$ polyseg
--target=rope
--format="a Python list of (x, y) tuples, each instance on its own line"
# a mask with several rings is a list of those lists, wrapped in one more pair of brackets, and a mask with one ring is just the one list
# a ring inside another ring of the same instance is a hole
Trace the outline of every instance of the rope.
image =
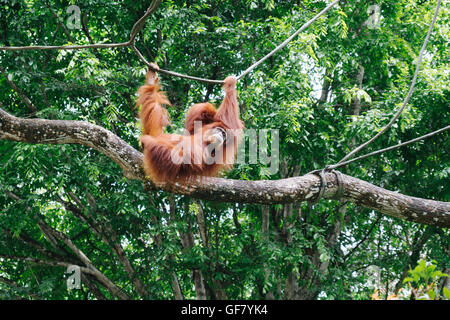
[(440, 133), (444, 132), (450, 129), (450, 124), (448, 126), (416, 138), (407, 141), (399, 144), (375, 151), (353, 159), (340, 163), (333, 165), (329, 165), (322, 169), (318, 169), (307, 173), (310, 174), (314, 174), (319, 176), (321, 181), (319, 192), (315, 198), (308, 201), (311, 204), (315, 204), (322, 198), (326, 188), (327, 182), (325, 172), (331, 172), (335, 174), (337, 181), (337, 185), (338, 189), (333, 197), (333, 199), (337, 200), (341, 199), (344, 193), (345, 189), (345, 181), (343, 176), (341, 172), (334, 170), (335, 169), (342, 167), (354, 162), (379, 154), (402, 147), (416, 142), (433, 136)]
[(349, 158), (364, 148), (372, 142), (389, 129), (392, 125), (399, 117), (406, 106), (412, 94), (417, 78), (419, 69), (424, 51), (432, 31), (434, 25), (437, 18), (440, 4), (440, 0), (438, 0), (437, 3), (434, 15), (423, 44), (419, 54), (418, 60), (416, 66), (415, 72), (407, 95), (404, 100), (402, 105), (387, 125), (373, 137), (353, 150), (338, 162), (338, 164), (345, 162)]
[(324, 169), (313, 170), (307, 174), (315, 174), (319, 176), (321, 181), (319, 192), (315, 198), (308, 201), (312, 204), (315, 204), (322, 198), (326, 188), (327, 183), (325, 173), (330, 171), (336, 175), (338, 189), (334, 195), (333, 199), (338, 200), (343, 196), (345, 189), (345, 181), (342, 174), (339, 171), (333, 170), (342, 167), (354, 162), (379, 154), (402, 147), (416, 142), (433, 136), (440, 133), (444, 132), (450, 129), (450, 125), (427, 134), (407, 141), (399, 144), (375, 151), (353, 159), (340, 163), (333, 165), (326, 166)]
[[(317, 196), (313, 199), (307, 201), (311, 204), (316, 204), (323, 196), (326, 190), (327, 185), (326, 172), (331, 170), (327, 169), (329, 168), (325, 168), (323, 169), (315, 170), (308, 173), (309, 174), (314, 174), (319, 176), (321, 182)], [(341, 199), (344, 193), (345, 189), (345, 181), (341, 172), (333, 170), (330, 171), (335, 174), (337, 183), (337, 190), (334, 196), (333, 195), (333, 199), (337, 200)]]
[[(269, 58), (282, 49), (298, 35), (313, 23), (321, 16), (324, 14), (337, 4), (341, 0), (336, 0), (321, 11), (315, 16), (303, 25), (295, 32), (289, 37), (274, 49), (265, 56), (252, 65), (243, 72), (237, 77), (238, 81)], [(133, 44), (132, 48), (143, 62), (150, 68), (154, 71), (156, 71), (164, 74), (178, 77), (193, 80), (211, 84), (222, 84), (225, 82), (222, 80), (216, 80), (210, 79), (191, 76), (170, 71), (162, 69), (154, 70), (139, 51)]]
[(310, 172), (319, 176), (321, 181), (319, 192), (315, 198), (308, 201), (311, 204), (315, 204), (322, 198), (325, 191), (326, 190), (327, 182), (325, 174), (325, 169), (321, 169), (323, 170), (317, 170), (312, 172)]
[(167, 70), (161, 69), (159, 68), (155, 70), (152, 66), (144, 57), (134, 44), (132, 44), (131, 47), (132, 49), (144, 63), (145, 64), (153, 71), (168, 75), (187, 79), (192, 80), (213, 84), (223, 84), (223, 80), (215, 80), (197, 77), (192, 76), (179, 73)]
[(387, 131), (398, 118), (406, 106), (412, 94), (417, 78), (419, 69), (424, 52), (432, 30), (437, 18), (440, 4), (440, 0), (438, 0), (432, 21), (430, 25), (419, 55), (412, 81), (407, 95), (404, 100), (402, 105), (387, 125), (373, 137), (366, 142), (362, 144), (349, 153), (336, 164), (327, 166), (323, 169), (315, 170), (309, 173), (319, 175), (321, 182), (319, 193), (314, 199), (309, 202), (313, 204), (318, 202), (322, 197), (325, 191), (326, 183), (325, 172), (330, 171), (336, 174), (338, 189), (334, 197), (336, 199), (340, 199), (344, 192), (344, 180), (342, 174), (338, 171), (333, 170), (342, 167), (354, 162), (379, 154), (405, 146), (430, 137), (448, 130), (450, 129), (450, 125), (419, 137), (409, 140), (405, 142), (369, 153), (350, 160), (346, 160), (349, 158), (372, 142), (382, 134)]
[(344, 162), (338, 162), (340, 163), (334, 165), (330, 165), (325, 168), (325, 170), (330, 170), (339, 168), (347, 165), (353, 162), (367, 158), (371, 156), (383, 153), (392, 150), (411, 144), (416, 142), (430, 137), (448, 130), (450, 129), (450, 125), (448, 125), (448, 126), (424, 135), (402, 143), (382, 149), (363, 155)]
[[(125, 47), (131, 47), (141, 61), (154, 71), (164, 74), (181, 78), (212, 84), (223, 84), (225, 80), (216, 80), (192, 76), (171, 71), (162, 69), (154, 70), (135, 45), (135, 39), (139, 31), (141, 31), (148, 16), (156, 10), (161, 1), (159, 0), (154, 0), (150, 5), (146, 12), (134, 25), (130, 33), (130, 37), (128, 41), (123, 43), (101, 44), (55, 46), (31, 46), (13, 47), (15, 46), (0, 47), (0, 51), (40, 50), (71, 50), (95, 48), (100, 49), (104, 48)], [(341, 0), (336, 0), (307, 22), (293, 34), (268, 54), (252, 65), (237, 77), (238, 80), (245, 76), (267, 59), (286, 46), (289, 42), (330, 9), (337, 4)]]
[(333, 170), (331, 170), (335, 175), (336, 176), (338, 189), (336, 193), (333, 198), (336, 200), (340, 200), (342, 197), (344, 193), (345, 189), (345, 181), (341, 172)]
[(314, 22), (321, 16), (338, 3), (341, 0), (336, 0), (325, 8), (310, 20), (301, 27), (294, 33), (269, 53), (258, 61), (252, 65), (243, 72), (237, 77), (237, 80), (239, 80), (250, 72), (257, 67), (267, 59), (276, 53), (287, 45), (294, 38), (300, 33), (303, 31), (310, 25)]

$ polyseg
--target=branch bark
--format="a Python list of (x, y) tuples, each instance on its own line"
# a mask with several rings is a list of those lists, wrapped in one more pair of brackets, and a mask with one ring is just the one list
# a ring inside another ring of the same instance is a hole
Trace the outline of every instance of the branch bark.
[[(122, 168), (126, 177), (143, 181), (147, 188), (155, 190), (160, 189), (171, 193), (184, 194), (195, 198), (228, 202), (271, 204), (300, 202), (314, 199), (320, 191), (321, 180), (317, 175), (313, 174), (277, 180), (268, 180), (250, 181), (216, 178), (209, 178), (195, 182), (190, 185), (182, 185), (177, 183), (156, 185), (146, 178), (142, 168), (143, 155), (120, 138), (104, 128), (87, 122), (81, 121), (35, 119), (25, 119), (16, 117), (0, 109), (0, 139), (37, 144), (79, 144), (95, 149), (110, 158)], [(342, 200), (346, 200), (361, 206), (373, 209), (393, 217), (418, 223), (443, 227), (450, 227), (450, 202), (444, 202), (413, 197), (404, 195), (378, 187), (372, 184), (350, 176), (342, 174), (343, 182)], [(336, 196), (338, 189), (338, 181), (334, 173), (328, 171), (325, 175), (327, 183), (323, 198), (332, 199)]]

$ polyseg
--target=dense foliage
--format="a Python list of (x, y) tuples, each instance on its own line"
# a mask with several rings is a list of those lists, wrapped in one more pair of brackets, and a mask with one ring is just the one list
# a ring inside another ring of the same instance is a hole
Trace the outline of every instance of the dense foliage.
[[(184, 298), (261, 299), (383, 299), (412, 289), (403, 280), (421, 259), (433, 262), (434, 269), (449, 273), (450, 231), (390, 218), (350, 203), (323, 200), (313, 206), (306, 203), (267, 206), (200, 201), (183, 196), (145, 190), (141, 182), (126, 180), (119, 166), (93, 149), (76, 145), (36, 145), (0, 140), (0, 299), (113, 299), (118, 297), (93, 275), (83, 273), (81, 289), (67, 289), (67, 264), (86, 265), (74, 251), (74, 247), (83, 252), (100, 272), (132, 299), (174, 299), (178, 283)], [(242, 116), (247, 128), (279, 130), (280, 169), (273, 175), (262, 162), (237, 165), (227, 176), (238, 179), (277, 179), (300, 175), (336, 162), (357, 145), (367, 140), (389, 121), (407, 93), (419, 52), (437, 1), (400, 0), (380, 2), (381, 23), (368, 27), (371, 1), (343, 1), (283, 49), (238, 83)], [(129, 47), (112, 49), (91, 49), (68, 51), (47, 50), (0, 52), (0, 107), (16, 116), (89, 121), (109, 129), (137, 149), (140, 132), (134, 105), (135, 91), (142, 82), (147, 68)], [(157, 62), (163, 69), (219, 80), (240, 72), (274, 48), (326, 5), (324, 1), (233, 0), (213, 1), (168, 1), (163, 1), (137, 37), (136, 44), (147, 60)], [(76, 2), (81, 12), (80, 28), (68, 28), (70, 0), (0, 0), (0, 46), (56, 45), (125, 42), (133, 25), (143, 14), (151, 1), (84, 0)], [(450, 156), (447, 132), (424, 141), (347, 166), (343, 172), (387, 189), (422, 198), (450, 201)], [(402, 142), (449, 125), (449, 75), (448, 71), (449, 5), (443, 3), (427, 48), (418, 81), (408, 107), (394, 126), (365, 151), (370, 151)], [(221, 87), (162, 75), (163, 85), (173, 105), (169, 109), (173, 122), (169, 132), (182, 127), (186, 109), (193, 103), (208, 100), (219, 103), (222, 96)], [(440, 289), (446, 277), (435, 278), (435, 287)], [(438, 289), (433, 297), (445, 295)]]

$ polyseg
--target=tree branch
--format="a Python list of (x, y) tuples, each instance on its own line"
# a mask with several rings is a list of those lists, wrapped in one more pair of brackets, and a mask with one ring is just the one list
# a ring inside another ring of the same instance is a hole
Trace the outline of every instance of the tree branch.
[(37, 112), (37, 108), (32, 102), (22, 91), (9, 77), (5, 69), (3, 69), (0, 65), (0, 72), (5, 78), (8, 83), (11, 87), (23, 101), (29, 110), (29, 111), (33, 113)]
[[(142, 180), (148, 188), (155, 190), (160, 189), (171, 193), (184, 194), (195, 198), (228, 202), (271, 204), (300, 202), (314, 199), (320, 191), (321, 180), (317, 175), (313, 174), (277, 180), (268, 180), (250, 181), (215, 178), (206, 178), (188, 185), (183, 185), (176, 183), (156, 185), (146, 178), (142, 168), (143, 155), (120, 138), (104, 128), (84, 121), (49, 120), (41, 119), (24, 119), (13, 116), (0, 108), (0, 139), (38, 144), (80, 144), (95, 149), (110, 158), (122, 168), (127, 178)], [(356, 178), (342, 174), (343, 184), (342, 199), (349, 201), (361, 206), (373, 209), (390, 216), (419, 223), (444, 227), (450, 227), (450, 203), (407, 196), (381, 188)], [(322, 196), (326, 199), (332, 199), (336, 196), (338, 189), (338, 180), (334, 173), (330, 172), (324, 174), (327, 182), (325, 191)]]
[[(4, 254), (0, 254), (0, 258), (7, 259), (23, 261), (34, 263), (34, 264), (50, 266), (55, 267), (61, 267), (66, 268), (70, 266), (77, 266), (72, 263), (61, 261), (56, 261), (41, 259), (30, 257), (25, 257), (13, 255)], [(88, 274), (95, 275), (94, 271), (86, 267), (82, 266), (78, 266), (79, 267), (81, 272)]]
[[(93, 276), (113, 295), (123, 300), (128, 300), (129, 296), (118, 287), (114, 283), (95, 267), (88, 257), (76, 246), (70, 238), (63, 233), (53, 228), (44, 221), (39, 215), (35, 214), (34, 217), (40, 230), (48, 237), (57, 238), (67, 245), (78, 258), (86, 267), (80, 267), (81, 271)], [(18, 259), (39, 264), (45, 264), (51, 266), (70, 266), (66, 262), (54, 261), (50, 261), (28, 257), (24, 259), (15, 257), (10, 257), (6, 255), (0, 255), (0, 257), (14, 259)], [(15, 200), (21, 200), (20, 197), (11, 192), (8, 192), (8, 196)]]
[[(71, 212), (81, 220), (88, 225), (90, 229), (106, 243), (114, 253), (126, 272), (130, 280), (134, 285), (141, 298), (146, 298), (148, 295), (142, 282), (138, 277), (121, 244), (120, 245), (119, 237), (113, 229), (109, 222), (99, 222), (90, 214), (89, 210), (83, 210), (83, 207), (78, 207), (70, 202), (67, 202), (62, 199), (57, 199), (56, 201), (60, 202), (64, 207), (67, 210)], [(72, 192), (68, 192), (69, 195), (77, 204), (82, 202)], [(93, 198), (91, 200), (95, 201)], [(94, 208), (96, 207), (94, 203)]]
[(93, 273), (89, 273), (97, 278), (99, 282), (103, 284), (113, 295), (123, 300), (130, 300), (129, 296), (124, 292), (114, 283), (101, 272), (99, 271), (85, 254), (85, 253), (78, 248), (72, 241), (71, 239), (61, 232), (54, 229), (49, 230), (58, 238), (68, 246), (74, 253), (87, 267)]

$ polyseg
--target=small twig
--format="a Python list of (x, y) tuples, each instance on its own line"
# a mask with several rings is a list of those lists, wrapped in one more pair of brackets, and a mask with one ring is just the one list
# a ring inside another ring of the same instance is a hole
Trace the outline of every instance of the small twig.
[(46, 7), (49, 9), (53, 16), (56, 20), (58, 24), (59, 28), (60, 26), (61, 28), (66, 35), (70, 42), (74, 42), (74, 38), (71, 35), (69, 31), (65, 25), (61, 21), (59, 17), (53, 10), (51, 6), (47, 3), (46, 2)]
[(343, 263), (344, 265), (347, 260), (353, 253), (362, 243), (366, 241), (366, 240), (370, 235), (375, 227), (379, 222), (383, 216), (384, 215), (379, 214), (378, 215), (377, 219), (373, 222), (372, 226), (370, 227), (368, 231), (360, 241), (343, 257), (344, 262)]

